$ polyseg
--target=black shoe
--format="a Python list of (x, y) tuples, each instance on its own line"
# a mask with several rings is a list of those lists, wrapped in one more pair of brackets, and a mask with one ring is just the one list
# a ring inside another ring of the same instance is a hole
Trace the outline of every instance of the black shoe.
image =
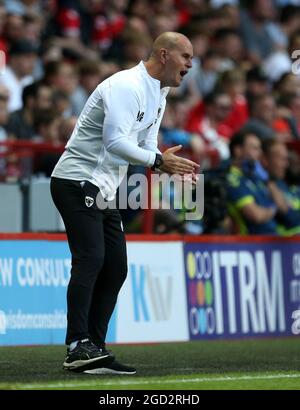
[(71, 352), (68, 348), (66, 358), (63, 364), (63, 368), (67, 370), (80, 371), (87, 369), (96, 365), (100, 367), (100, 362), (104, 365), (109, 364), (113, 361), (113, 357), (106, 351), (104, 351), (95, 345), (88, 339), (83, 340), (78, 342), (75, 348)]
[[(109, 364), (104, 364), (103, 362), (103, 366), (92, 369), (84, 370), (84, 373), (91, 374), (95, 374), (104, 375), (108, 374), (115, 375), (132, 375), (136, 374), (136, 369), (132, 367), (123, 364), (115, 360)], [(102, 361), (101, 364), (102, 366)]]

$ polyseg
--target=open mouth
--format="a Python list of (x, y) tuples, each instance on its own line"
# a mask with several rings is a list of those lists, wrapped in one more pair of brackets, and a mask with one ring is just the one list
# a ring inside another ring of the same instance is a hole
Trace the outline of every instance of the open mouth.
[(182, 78), (189, 72), (187, 70), (184, 70), (180, 71), (180, 75)]

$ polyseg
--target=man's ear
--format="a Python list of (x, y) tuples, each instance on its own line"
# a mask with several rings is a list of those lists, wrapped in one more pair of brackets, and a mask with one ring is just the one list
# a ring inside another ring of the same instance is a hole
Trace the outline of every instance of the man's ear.
[(163, 47), (160, 51), (160, 59), (163, 64), (165, 64), (168, 58), (168, 51), (164, 48)]

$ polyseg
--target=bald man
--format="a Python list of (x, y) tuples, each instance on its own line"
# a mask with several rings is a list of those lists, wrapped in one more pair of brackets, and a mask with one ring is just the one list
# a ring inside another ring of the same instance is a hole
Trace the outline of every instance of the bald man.
[(135, 369), (118, 362), (105, 346), (108, 323), (116, 303), (118, 294), (127, 274), (127, 259), (125, 238), (118, 209), (99, 207), (99, 203), (111, 203), (115, 198), (117, 189), (126, 173), (129, 164), (138, 164), (168, 173), (182, 175), (189, 174), (195, 181), (198, 164), (174, 154), (181, 146), (171, 148), (162, 153), (157, 149), (157, 135), (166, 104), (166, 97), (170, 87), (177, 87), (192, 65), (193, 49), (189, 39), (179, 33), (167, 32), (159, 36), (154, 42), (150, 58), (146, 63), (142, 61), (135, 67), (115, 74), (99, 84), (88, 100), (79, 118), (63, 153), (52, 174), (51, 183), (51, 192), (53, 200), (63, 219), (72, 256), (71, 276), (67, 293), (67, 331), (66, 335), (67, 355), (62, 367), (68, 370), (95, 374), (135, 374)]

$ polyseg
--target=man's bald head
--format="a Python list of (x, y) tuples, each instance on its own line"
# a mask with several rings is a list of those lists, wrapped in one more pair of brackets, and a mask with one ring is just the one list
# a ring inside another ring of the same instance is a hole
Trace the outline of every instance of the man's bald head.
[(173, 32), (165, 32), (158, 36), (152, 45), (152, 51), (149, 60), (145, 64), (146, 69), (150, 75), (161, 82), (161, 87), (167, 87), (165, 86), (175, 87), (179, 86), (184, 76), (192, 66), (193, 51), (193, 47), (189, 39), (181, 33)]
[(164, 32), (156, 38), (154, 42), (152, 47), (152, 51), (151, 55), (157, 55), (162, 48), (167, 50), (171, 50), (178, 47), (183, 43), (189, 43), (190, 45), (190, 41), (187, 37), (180, 33), (176, 32)]

